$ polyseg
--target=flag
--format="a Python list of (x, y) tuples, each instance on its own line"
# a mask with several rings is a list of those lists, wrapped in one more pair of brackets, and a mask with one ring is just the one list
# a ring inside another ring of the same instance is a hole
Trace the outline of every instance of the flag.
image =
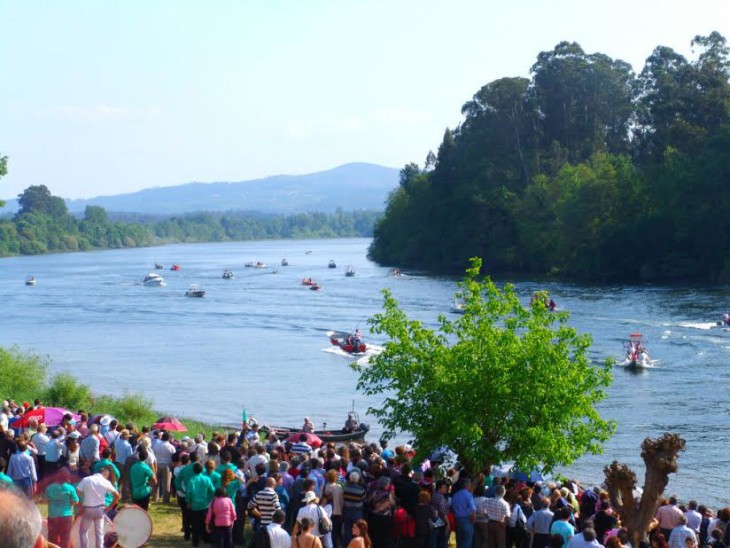
[(243, 423), (247, 423), (248, 419), (247, 412), (245, 406), (243, 407), (242, 416), (242, 421)]

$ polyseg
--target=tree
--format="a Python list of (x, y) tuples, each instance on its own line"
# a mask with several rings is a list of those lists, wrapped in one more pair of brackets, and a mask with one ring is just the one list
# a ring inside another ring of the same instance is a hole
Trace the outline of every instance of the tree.
[(465, 314), (455, 321), (439, 316), (439, 332), (425, 328), (420, 322), (409, 319), (388, 290), (384, 290), (384, 310), (369, 320), (371, 331), (389, 337), (383, 353), (373, 358), (369, 366), (354, 366), (360, 375), (357, 386), (366, 396), (384, 396), (382, 404), (367, 410), (382, 423), (386, 439), (400, 431), (409, 432), (419, 453), (425, 455), (445, 445), (453, 450), (469, 471), (476, 472), (494, 464), (510, 461), (522, 469), (542, 468), (547, 471), (572, 462), (587, 452), (598, 453), (615, 428), (615, 424), (601, 418), (594, 406), (606, 396), (604, 389), (611, 383), (610, 364), (592, 365), (587, 355), (591, 339), (568, 325), (568, 313), (549, 313), (542, 301), (524, 309), (510, 284), (501, 290), (488, 278), (478, 281), (481, 259), (473, 258), (464, 281), (460, 283), (460, 294), (466, 304)]
[(46, 214), (55, 219), (60, 219), (68, 214), (68, 210), (63, 198), (53, 196), (45, 185), (34, 185), (27, 188), (22, 194), (18, 195), (18, 201), (20, 208), (17, 215), (18, 217), (26, 213), (34, 212)]
[[(1, 178), (6, 175), (7, 175), (7, 156), (4, 156), (0, 155), (0, 178)], [(0, 207), (4, 207), (5, 203), (4, 201), (0, 200)]]

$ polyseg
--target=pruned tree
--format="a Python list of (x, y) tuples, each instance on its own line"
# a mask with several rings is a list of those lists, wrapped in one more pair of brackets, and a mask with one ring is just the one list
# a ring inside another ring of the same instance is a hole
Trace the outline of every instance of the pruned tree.
[(621, 514), (622, 524), (628, 529), (632, 546), (639, 546), (639, 542), (647, 536), (649, 525), (655, 513), (662, 495), (668, 483), (668, 475), (676, 472), (678, 468), (677, 460), (680, 452), (684, 450), (685, 440), (677, 434), (665, 433), (659, 439), (646, 438), (642, 444), (641, 455), (646, 467), (645, 478), (641, 499), (635, 499), (633, 492), (637, 484), (636, 474), (626, 465), (614, 461), (603, 469), (612, 504)]

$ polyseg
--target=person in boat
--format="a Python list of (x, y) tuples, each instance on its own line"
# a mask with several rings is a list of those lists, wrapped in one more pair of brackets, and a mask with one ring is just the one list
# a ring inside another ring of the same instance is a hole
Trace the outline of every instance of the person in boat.
[(549, 311), (553, 311), (555, 310), (557, 306), (555, 301), (552, 299), (550, 299), (548, 303), (548, 307)]
[(362, 343), (362, 335), (359, 329), (356, 329), (356, 330), (354, 334), (351, 338), (351, 343), (353, 346), (353, 352), (358, 352), (359, 348), (359, 347)]
[(302, 432), (309, 433), (313, 433), (314, 431), (314, 425), (309, 418), (310, 417), (305, 417), (304, 419), (304, 423), (302, 427)]
[(723, 314), (722, 319), (722, 325), (726, 326), (730, 325), (730, 312), (727, 311)]
[(343, 431), (347, 433), (353, 432), (359, 429), (359, 422), (355, 416), (354, 412), (349, 412)]

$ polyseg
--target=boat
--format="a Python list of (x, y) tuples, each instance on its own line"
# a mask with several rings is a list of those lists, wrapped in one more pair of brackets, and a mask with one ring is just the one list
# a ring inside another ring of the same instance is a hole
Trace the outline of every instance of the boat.
[(316, 282), (313, 281), (311, 277), (309, 278), (302, 278), (301, 284), (307, 286), (311, 286), (316, 285)]
[(233, 272), (229, 270), (224, 270), (222, 277), (222, 278), (227, 280), (229, 279), (233, 279), (234, 277)]
[(401, 273), (400, 269), (395, 269), (391, 271), (391, 276), (396, 277), (401, 276), (402, 273)]
[(25, 285), (30, 286), (32, 286), (36, 284), (36, 281), (34, 277), (32, 276), (28, 276), (25, 281)]
[(626, 343), (627, 354), (624, 360), (617, 365), (629, 369), (642, 369), (652, 367), (658, 362), (650, 358), (642, 333), (631, 333), (627, 345)]
[(186, 297), (190, 297), (201, 298), (205, 296), (205, 291), (201, 289), (198, 288), (196, 284), (191, 284), (189, 289), (186, 291), (185, 295)]
[(331, 268), (336, 268), (336, 264), (334, 260), (331, 259), (328, 264), (328, 267)]
[(281, 266), (289, 266), (288, 260), (285, 258), (281, 260)]
[(309, 287), (309, 289), (314, 291), (318, 291), (322, 289), (321, 285), (320, 287), (316, 282), (313, 282)]
[(464, 314), (466, 310), (466, 304), (462, 301), (458, 299), (454, 299), (454, 303), (452, 307), (451, 308), (451, 312), (455, 314)]
[[(351, 431), (346, 431), (342, 429), (329, 430), (325, 429), (321, 430), (314, 430), (313, 433), (321, 439), (323, 443), (333, 442), (335, 443), (362, 440), (370, 429), (369, 425), (365, 423), (359, 423), (359, 427), (355, 430)], [(274, 431), (280, 440), (284, 440), (293, 434), (302, 433), (301, 428), (270, 426), (266, 426), (261, 429), (269, 432)]]
[(173, 264), (170, 268), (171, 271), (178, 271), (182, 269), (182, 267), (181, 266), (177, 264)]
[(156, 270), (160, 270), (164, 269), (164, 266), (161, 264), (157, 262), (155, 262), (155, 266), (154, 266)]
[(244, 265), (245, 267), (250, 268), (254, 267), (255, 265), (255, 263), (253, 262), (246, 262)]
[(163, 278), (158, 274), (154, 272), (149, 272), (145, 277), (143, 281), (143, 285), (150, 287), (162, 287), (166, 285)]
[(255, 268), (260, 269), (266, 268), (266, 264), (262, 262), (258, 261), (257, 261), (254, 266)]
[(329, 331), (326, 333), (330, 340), (331, 344), (338, 347), (345, 352), (352, 354), (359, 354), (367, 352), (367, 345), (361, 341), (358, 329), (354, 334), (352, 333), (341, 331)]
[(345, 276), (350, 277), (356, 276), (355, 275), (355, 271), (353, 267), (349, 266), (348, 267), (345, 273)]
[(308, 250), (306, 251), (305, 252), (306, 255), (311, 255), (312, 253), (312, 251), (310, 250)]

